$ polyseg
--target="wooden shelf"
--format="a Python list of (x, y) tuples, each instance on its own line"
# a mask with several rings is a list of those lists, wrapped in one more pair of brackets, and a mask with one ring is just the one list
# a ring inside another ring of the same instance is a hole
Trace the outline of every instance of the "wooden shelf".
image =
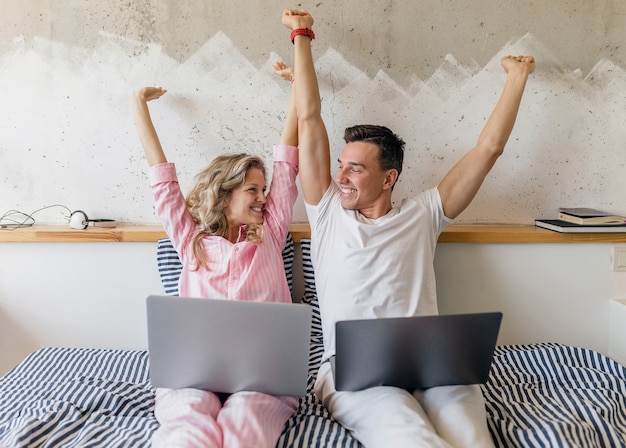
[[(480, 225), (449, 225), (439, 237), (439, 243), (626, 243), (626, 233), (560, 233), (536, 227), (532, 225)], [(75, 230), (66, 225), (36, 225), (13, 230), (7, 229), (0, 229), (0, 242), (154, 242), (166, 235), (160, 225), (120, 225), (115, 228), (100, 228), (90, 227), (84, 230)], [(310, 237), (310, 231), (308, 223), (292, 223), (291, 230), (294, 240), (298, 243), (301, 239)]]
[(35, 226), (21, 228), (13, 230), (9, 229), (4, 230), (0, 229), (0, 242), (151, 242), (167, 236), (160, 225), (119, 225), (114, 228), (107, 228), (89, 227), (84, 230), (76, 230), (71, 228), (67, 225), (33, 225)]
[(626, 243), (626, 232), (622, 233), (561, 233), (537, 227), (533, 225), (450, 225), (443, 231), (438, 240), (439, 243)]

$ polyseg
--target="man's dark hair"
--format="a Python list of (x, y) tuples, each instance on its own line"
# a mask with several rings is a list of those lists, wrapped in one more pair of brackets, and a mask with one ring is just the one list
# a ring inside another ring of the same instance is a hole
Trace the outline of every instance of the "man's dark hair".
[(402, 170), (405, 142), (390, 130), (387, 127), (375, 125), (356, 125), (351, 127), (346, 128), (344, 134), (344, 139), (346, 143), (355, 142), (366, 142), (374, 144), (379, 148), (379, 162), (382, 170), (396, 169), (398, 173), (398, 178)]

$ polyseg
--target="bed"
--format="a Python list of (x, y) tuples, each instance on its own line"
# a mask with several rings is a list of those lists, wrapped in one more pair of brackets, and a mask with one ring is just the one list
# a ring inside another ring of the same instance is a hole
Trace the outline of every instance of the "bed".
[[(147, 351), (138, 351), (48, 347), (32, 353), (0, 379), (0, 447), (149, 447), (151, 436), (158, 426), (153, 414), (154, 389), (150, 385)], [(497, 346), (488, 382), (482, 386), (488, 415), (488, 425), (497, 447), (626, 447), (626, 368), (595, 351), (555, 343)], [(312, 391), (323, 349), (321, 327), (310, 257), (310, 241), (301, 240), (304, 286), (302, 301), (314, 307), (307, 394), (300, 399), (298, 410), (285, 426), (277, 447), (361, 447), (345, 429), (333, 420)], [(177, 256), (166, 242), (161, 242), (158, 250), (159, 268), (167, 293), (176, 294)], [(293, 241), (288, 241), (283, 257), (287, 274), (290, 281), (294, 262)]]

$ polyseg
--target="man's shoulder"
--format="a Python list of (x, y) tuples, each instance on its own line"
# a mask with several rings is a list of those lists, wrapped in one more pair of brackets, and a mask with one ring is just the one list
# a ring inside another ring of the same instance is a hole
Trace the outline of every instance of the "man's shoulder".
[(440, 201), (440, 196), (437, 187), (433, 187), (426, 190), (424, 190), (412, 196), (402, 199), (399, 206), (402, 210), (403, 207), (414, 207), (415, 205), (428, 206), (437, 205)]

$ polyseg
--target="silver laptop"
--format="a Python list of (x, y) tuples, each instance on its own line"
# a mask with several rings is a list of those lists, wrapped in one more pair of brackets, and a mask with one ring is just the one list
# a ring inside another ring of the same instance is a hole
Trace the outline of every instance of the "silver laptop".
[(336, 390), (353, 391), (383, 385), (400, 387), (411, 391), (446, 385), (462, 385), (483, 383), (487, 381), (502, 318), (502, 312), (483, 313), (341, 321), (336, 323), (336, 356), (331, 358)]
[(147, 317), (150, 379), (153, 387), (172, 388), (196, 388), (222, 393), (232, 393), (240, 391), (256, 391), (274, 395), (303, 396), (306, 392), (311, 323), (311, 307), (303, 304), (294, 304), (203, 299), (155, 295), (147, 297)]

